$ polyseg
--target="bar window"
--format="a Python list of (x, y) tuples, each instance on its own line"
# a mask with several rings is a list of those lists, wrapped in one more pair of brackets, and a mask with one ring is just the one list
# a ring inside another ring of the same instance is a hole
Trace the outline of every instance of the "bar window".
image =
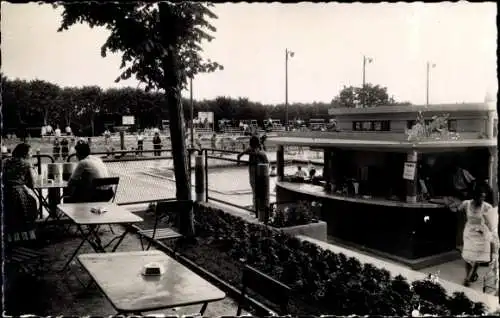
[(390, 121), (382, 121), (381, 124), (381, 130), (384, 131), (390, 131)]
[(373, 121), (373, 126), (375, 131), (380, 131), (384, 130), (382, 128), (382, 122), (380, 121), (375, 121), (374, 123)]
[(453, 132), (457, 132), (457, 120), (448, 120), (448, 131)]
[(361, 122), (357, 121), (354, 121), (353, 124), (353, 130), (356, 131), (360, 131), (362, 129)]
[(363, 131), (367, 131), (372, 130), (372, 122), (366, 121), (362, 123), (362, 129)]

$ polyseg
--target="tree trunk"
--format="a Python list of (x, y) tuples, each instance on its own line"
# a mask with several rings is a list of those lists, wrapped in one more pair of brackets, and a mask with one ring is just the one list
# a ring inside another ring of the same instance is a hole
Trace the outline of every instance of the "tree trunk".
[[(160, 19), (162, 26), (162, 42), (163, 46), (167, 51), (167, 55), (162, 61), (164, 76), (164, 86), (170, 122), (171, 145), (173, 158), (174, 172), (176, 183), (176, 198), (179, 200), (191, 200), (191, 189), (188, 178), (187, 161), (188, 156), (186, 151), (183, 109), (181, 97), (181, 83), (179, 74), (178, 53), (176, 50), (175, 21), (175, 16), (172, 14), (169, 3), (161, 2), (159, 6)], [(180, 232), (185, 236), (190, 237), (194, 237), (194, 215), (192, 210), (181, 214), (179, 228)]]

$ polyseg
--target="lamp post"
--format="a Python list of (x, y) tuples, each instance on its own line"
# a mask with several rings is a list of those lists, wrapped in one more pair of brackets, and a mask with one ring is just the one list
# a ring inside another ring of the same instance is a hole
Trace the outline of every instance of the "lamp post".
[(294, 56), (294, 52), (291, 51), (287, 49), (285, 51), (285, 123), (286, 131), (290, 130), (289, 129), (288, 118), (288, 58)]
[(374, 58), (363, 56), (363, 60), (362, 77), (362, 106), (365, 106), (365, 99), (364, 101), (365, 96), (365, 92), (364, 92), (366, 81), (366, 66), (367, 62), (370, 63), (372, 63)]
[(428, 60), (426, 67), (427, 65), (426, 72), (426, 104), (428, 107), (429, 103), (429, 91), (430, 73), (430, 68), (435, 68), (436, 66), (436, 64), (434, 63), (430, 63)]
[(194, 78), (190, 77), (190, 105), (191, 121), (190, 134), (191, 134), (190, 138), (191, 148), (194, 148), (194, 144), (193, 125), (194, 127), (193, 119), (194, 115), (193, 94), (193, 79)]

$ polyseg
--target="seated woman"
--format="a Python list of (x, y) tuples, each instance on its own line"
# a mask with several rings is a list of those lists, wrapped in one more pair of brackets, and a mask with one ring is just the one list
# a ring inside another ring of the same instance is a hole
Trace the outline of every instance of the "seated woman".
[(3, 164), (3, 173), (2, 180), (4, 187), (4, 230), (6, 241), (27, 241), (35, 239), (35, 222), (38, 212), (36, 199), (30, 192), (28, 188), (33, 188), (33, 176), (31, 171), (30, 156), (30, 145), (22, 142), (15, 147), (10, 158), (4, 159)]

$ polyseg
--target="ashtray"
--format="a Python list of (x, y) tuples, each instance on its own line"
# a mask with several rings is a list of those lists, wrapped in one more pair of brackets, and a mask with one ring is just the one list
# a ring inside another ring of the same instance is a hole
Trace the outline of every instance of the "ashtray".
[(163, 274), (164, 272), (164, 267), (159, 263), (150, 263), (143, 266), (142, 275), (147, 276), (159, 276)]
[(98, 214), (102, 214), (108, 211), (107, 210), (107, 209), (103, 207), (101, 208), (91, 208), (91, 213)]

